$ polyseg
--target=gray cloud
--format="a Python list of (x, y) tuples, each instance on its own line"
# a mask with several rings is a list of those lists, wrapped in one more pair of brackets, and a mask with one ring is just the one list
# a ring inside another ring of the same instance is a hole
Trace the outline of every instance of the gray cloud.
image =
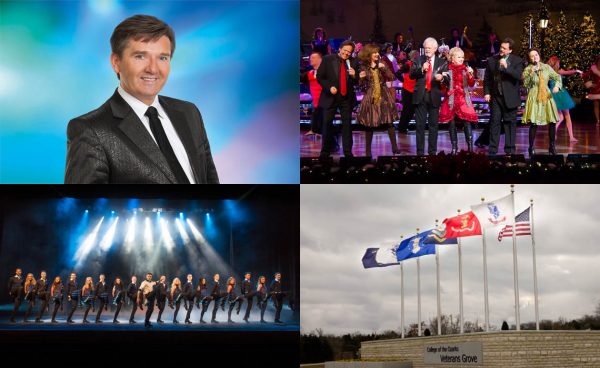
[[(389, 244), (414, 234), (418, 226), (422, 231), (434, 226), (434, 220), (456, 215), (456, 210), (469, 211), (469, 206), (480, 202), (480, 196), (493, 200), (509, 194), (509, 185), (306, 185), (301, 187), (301, 328), (305, 333), (321, 327), (327, 333), (370, 332), (400, 328), (400, 266), (364, 270), (360, 261), (367, 247)], [(577, 318), (593, 312), (600, 299), (597, 281), (600, 277), (600, 245), (595, 235), (600, 221), (600, 187), (596, 185), (517, 185), (515, 189), (515, 212), (519, 212), (528, 206), (530, 198), (534, 199), (534, 210), (540, 319)], [(498, 243), (496, 231), (487, 235), (487, 246), (490, 316), (490, 324), (498, 326), (505, 320), (514, 324), (512, 237)], [(482, 243), (481, 236), (462, 238), (464, 308), (465, 320), (484, 321)], [(453, 245), (439, 246), (442, 313), (457, 316), (459, 312), (457, 247)], [(534, 321), (534, 305), (531, 237), (517, 237), (521, 322)], [(421, 279), (422, 319), (426, 321), (437, 317), (435, 255), (421, 257)], [(416, 260), (405, 261), (405, 325), (417, 322)]]

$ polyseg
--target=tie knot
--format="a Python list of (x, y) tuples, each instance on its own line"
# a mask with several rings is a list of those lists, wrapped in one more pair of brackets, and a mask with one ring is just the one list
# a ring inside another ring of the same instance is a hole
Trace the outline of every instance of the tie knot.
[(157, 109), (153, 106), (150, 106), (147, 110), (145, 114), (147, 116), (151, 118), (156, 117), (158, 117), (158, 113)]

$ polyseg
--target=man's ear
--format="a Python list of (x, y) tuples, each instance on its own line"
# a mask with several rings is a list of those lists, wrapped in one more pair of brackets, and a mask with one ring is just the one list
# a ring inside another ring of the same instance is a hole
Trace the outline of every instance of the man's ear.
[(118, 55), (114, 53), (111, 53), (110, 58), (110, 62), (113, 69), (117, 75), (118, 79), (120, 79), (120, 59)]

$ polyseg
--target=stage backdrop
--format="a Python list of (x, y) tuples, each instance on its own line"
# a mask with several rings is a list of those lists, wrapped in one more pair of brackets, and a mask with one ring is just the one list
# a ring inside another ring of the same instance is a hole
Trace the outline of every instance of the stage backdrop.
[(298, 183), (297, 96), (297, 71), (299, 28), (299, 1), (167, 1), (131, 2), (107, 1), (1, 1), (0, 7), (0, 183), (62, 183), (66, 156), (66, 128), (69, 120), (99, 107), (113, 94), (119, 83), (109, 63), (110, 49), (109, 40), (113, 30), (123, 19), (136, 14), (154, 15), (168, 23), (176, 33), (176, 45), (170, 76), (161, 94), (195, 103), (202, 113), (221, 183)]

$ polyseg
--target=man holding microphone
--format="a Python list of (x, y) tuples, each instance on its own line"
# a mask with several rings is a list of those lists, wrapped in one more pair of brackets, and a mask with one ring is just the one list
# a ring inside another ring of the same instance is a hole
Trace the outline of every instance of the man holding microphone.
[(336, 112), (339, 108), (342, 124), (342, 138), (343, 152), (345, 157), (353, 157), (352, 150), (353, 143), (351, 125), (352, 110), (356, 103), (356, 96), (354, 91), (354, 87), (357, 83), (356, 60), (349, 60), (355, 47), (354, 43), (349, 40), (345, 40), (340, 46), (338, 54), (325, 56), (317, 71), (317, 80), (323, 89), (320, 98), (319, 103), (324, 112), (324, 122), (322, 132), (322, 147), (320, 155), (321, 159), (330, 157), (331, 146), (333, 130), (333, 121)]
[(505, 38), (501, 44), (499, 54), (490, 57), (487, 61), (487, 65), (484, 80), (484, 98), (486, 102), (490, 103), (490, 109), (491, 113), (490, 122), (490, 135), (489, 154), (493, 155), (497, 154), (502, 121), (505, 131), (505, 143), (504, 150), (506, 154), (515, 154), (516, 126), (517, 110), (521, 103), (519, 91), (519, 84), (523, 70), (523, 60), (517, 56), (512, 54), (514, 42), (511, 38)]

